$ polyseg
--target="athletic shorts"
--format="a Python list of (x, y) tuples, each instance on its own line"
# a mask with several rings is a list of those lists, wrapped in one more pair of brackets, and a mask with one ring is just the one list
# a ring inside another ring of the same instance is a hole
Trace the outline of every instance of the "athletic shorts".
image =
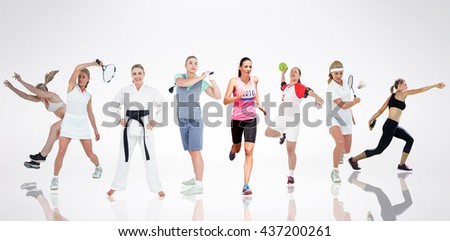
[(184, 150), (188, 150), (197, 151), (202, 150), (203, 142), (203, 128), (204, 124), (203, 124), (202, 120), (198, 120), (190, 119), (178, 118), (179, 124), (180, 132)]
[(233, 144), (240, 144), (242, 141), (242, 134), (244, 134), (244, 138), (245, 142), (248, 142), (255, 143), (257, 131), (257, 120), (255, 117), (254, 119), (246, 120), (232, 120), (231, 127), (232, 138)]

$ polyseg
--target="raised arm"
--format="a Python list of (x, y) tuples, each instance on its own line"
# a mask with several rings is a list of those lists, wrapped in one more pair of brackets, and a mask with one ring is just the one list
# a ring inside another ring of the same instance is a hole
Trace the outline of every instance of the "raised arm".
[(420, 93), (425, 92), (433, 88), (437, 88), (441, 89), (445, 87), (446, 85), (442, 82), (432, 85), (416, 89), (406, 90), (401, 92), (404, 96), (412, 95)]
[(100, 138), (100, 136), (97, 129), (95, 118), (94, 114), (92, 110), (92, 95), (88, 103), (87, 108), (88, 115), (90, 122), (95, 134), (95, 138), (97, 142)]
[(36, 96), (27, 94), (24, 92), (19, 90), (12, 85), (8, 80), (4, 80), (4, 85), (10, 89), (16, 94), (20, 97), (26, 100), (28, 100), (34, 102), (38, 102), (41, 100)]
[(52, 99), (56, 98), (56, 94), (51, 92), (39, 89), (32, 85), (27, 82), (24, 81), (19, 74), (14, 72), (14, 74), (13, 78), (15, 79), (25, 87), (26, 89), (35, 94), (39, 97), (48, 99)]
[(69, 80), (68, 85), (67, 93), (71, 92), (75, 87), (77, 83), (76, 82), (78, 77), (81, 70), (87, 68), (91, 66), (102, 66), (103, 64), (100, 60), (99, 63), (98, 63), (94, 61), (92, 62), (86, 63), (77, 65), (74, 70)]
[(181, 77), (175, 79), (177, 80), (175, 81), (177, 86), (184, 87), (192, 86), (193, 85), (199, 81), (203, 80), (206, 76), (206, 73), (202, 73), (202, 75), (197, 77), (185, 79)]
[(255, 80), (255, 91), (256, 89), (255, 98), (255, 102), (257, 103), (257, 107), (260, 108), (262, 108), (263, 110), (263, 108), (260, 101), (259, 96), (258, 88), (257, 88), (259, 81), (260, 80), (256, 77), (253, 78), (257, 78)]
[(221, 93), (219, 88), (215, 81), (216, 80), (210, 80), (211, 86), (210, 86), (205, 89), (206, 94), (211, 97), (215, 99), (220, 99), (221, 97)]

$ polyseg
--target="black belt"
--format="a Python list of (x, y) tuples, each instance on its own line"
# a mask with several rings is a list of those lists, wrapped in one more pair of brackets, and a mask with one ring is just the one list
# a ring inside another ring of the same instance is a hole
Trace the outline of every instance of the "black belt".
[(128, 162), (129, 156), (128, 139), (127, 132), (127, 128), (129, 123), (131, 119), (138, 121), (143, 128), (143, 137), (146, 160), (150, 160), (150, 157), (146, 146), (145, 139), (145, 127), (144, 123), (141, 118), (149, 115), (149, 111), (147, 110), (139, 110), (137, 111), (127, 110), (126, 115), (129, 118), (126, 123), (124, 128), (123, 137), (125, 156), (125, 162)]

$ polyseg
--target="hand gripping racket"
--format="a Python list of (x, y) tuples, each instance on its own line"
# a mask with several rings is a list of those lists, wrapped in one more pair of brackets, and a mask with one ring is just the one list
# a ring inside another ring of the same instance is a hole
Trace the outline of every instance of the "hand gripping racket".
[[(104, 65), (100, 66), (102, 67), (103, 80), (105, 83), (109, 83), (113, 78), (115, 74), (116, 70), (116, 68), (114, 64), (107, 64), (109, 65)], [(99, 64), (102, 62), (98, 59), (96, 59), (96, 63)]]

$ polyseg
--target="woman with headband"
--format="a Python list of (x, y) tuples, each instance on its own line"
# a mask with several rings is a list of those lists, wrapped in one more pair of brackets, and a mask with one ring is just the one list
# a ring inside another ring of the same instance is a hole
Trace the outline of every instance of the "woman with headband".
[(353, 117), (351, 109), (353, 106), (360, 102), (360, 98), (357, 97), (352, 100), (352, 94), (348, 83), (342, 79), (344, 69), (343, 64), (339, 61), (334, 61), (329, 68), (329, 74), (327, 94), (331, 94), (331, 106), (331, 111), (328, 111), (327, 124), (329, 127), (329, 131), (335, 142), (335, 147), (333, 153), (333, 169), (331, 173), (331, 178), (334, 183), (341, 183), (338, 166), (343, 154), (349, 153), (352, 145), (352, 131)]

